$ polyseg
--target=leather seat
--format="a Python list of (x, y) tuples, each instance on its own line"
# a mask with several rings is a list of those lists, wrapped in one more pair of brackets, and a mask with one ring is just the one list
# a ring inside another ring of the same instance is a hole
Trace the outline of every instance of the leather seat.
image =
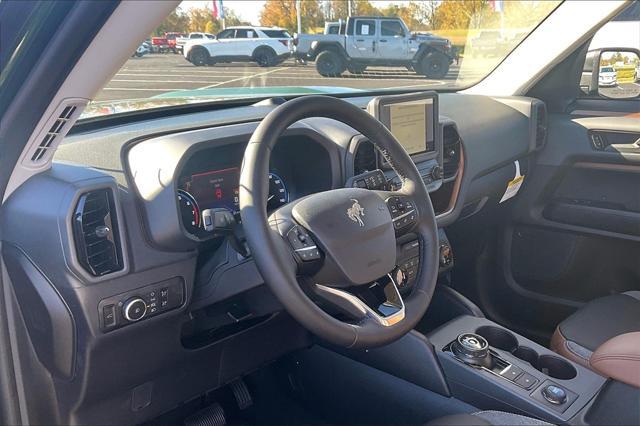
[(640, 291), (632, 291), (624, 293), (603, 297), (592, 301), (559, 324), (551, 340), (551, 349), (567, 358), (588, 368), (592, 368), (590, 361), (592, 354), (597, 348), (608, 340), (622, 334), (640, 331)]
[(425, 426), (552, 426), (549, 423), (536, 419), (511, 413), (499, 411), (480, 411), (480, 412), (469, 414), (460, 414), (450, 415), (435, 419), (426, 424)]

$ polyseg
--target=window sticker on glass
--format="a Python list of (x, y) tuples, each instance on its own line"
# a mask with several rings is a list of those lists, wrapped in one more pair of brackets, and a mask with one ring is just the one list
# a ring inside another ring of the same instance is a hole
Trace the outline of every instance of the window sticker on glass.
[(364, 23), (361, 27), (361, 35), (369, 35), (369, 25), (365, 24)]

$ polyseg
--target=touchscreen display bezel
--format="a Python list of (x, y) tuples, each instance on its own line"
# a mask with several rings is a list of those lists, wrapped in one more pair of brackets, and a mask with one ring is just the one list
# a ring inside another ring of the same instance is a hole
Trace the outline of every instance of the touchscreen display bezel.
[[(437, 155), (438, 148), (437, 137), (439, 118), (438, 93), (431, 91), (427, 91), (418, 93), (382, 96), (372, 99), (367, 106), (367, 111), (375, 117), (391, 131), (391, 107), (397, 105), (425, 102), (432, 101), (432, 117), (427, 116), (425, 110), (425, 145), (422, 150), (408, 154), (412, 157), (418, 157), (429, 158)], [(431, 139), (427, 138), (430, 132)]]

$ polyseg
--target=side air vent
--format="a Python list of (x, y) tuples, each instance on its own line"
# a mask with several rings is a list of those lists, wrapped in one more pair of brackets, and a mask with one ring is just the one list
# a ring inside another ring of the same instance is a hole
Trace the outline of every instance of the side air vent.
[(92, 275), (98, 277), (123, 269), (122, 249), (120, 243), (113, 191), (109, 188), (104, 188), (85, 193), (79, 198), (74, 214), (73, 225), (76, 249), (78, 259), (83, 268)]
[(443, 172), (444, 179), (449, 179), (455, 176), (459, 167), (461, 151), (461, 139), (454, 125), (445, 125), (443, 129)]
[(546, 142), (548, 130), (547, 117), (546, 104), (539, 102), (534, 104), (536, 111), (535, 116), (536, 120), (535, 137), (535, 149), (539, 149), (543, 148)]
[(59, 112), (55, 114), (53, 120), (45, 126), (37, 138), (30, 153), (30, 156), (26, 158), (30, 161), (31, 165), (39, 166), (46, 163), (51, 157), (56, 148), (69, 130), (75, 121), (85, 103), (78, 102), (76, 103), (66, 103), (60, 106)]
[(358, 175), (365, 172), (374, 170), (378, 168), (378, 163), (377, 159), (376, 150), (374, 146), (371, 142), (365, 140), (359, 143), (356, 149), (354, 157), (354, 175)]

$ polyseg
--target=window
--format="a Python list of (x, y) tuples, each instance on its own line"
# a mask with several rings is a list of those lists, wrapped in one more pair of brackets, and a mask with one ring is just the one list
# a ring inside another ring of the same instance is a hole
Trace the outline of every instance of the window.
[(328, 27), (328, 29), (327, 33), (332, 35), (339, 34), (339, 25), (332, 25)]
[(217, 38), (220, 39), (225, 39), (234, 38), (234, 34), (235, 30), (231, 29), (227, 29), (229, 30), (225, 30), (219, 33)]
[(263, 30), (263, 31), (267, 37), (272, 38), (292, 38), (290, 34), (285, 30)]
[(236, 32), (235, 38), (258, 38), (258, 37), (255, 31), (251, 29), (237, 29)]
[(392, 20), (386, 20), (381, 22), (381, 36), (404, 36), (404, 31), (400, 22)]
[(194, 34), (191, 34), (190, 37), (192, 39), (198, 39), (203, 38), (203, 35), (198, 33)]
[[(606, 98), (624, 99), (632, 98), (637, 99), (640, 94), (640, 58), (636, 52), (640, 47), (640, 2), (632, 2), (631, 4), (596, 32), (589, 46), (580, 80), (580, 89), (582, 94), (588, 97), (598, 96)], [(598, 71), (598, 79), (593, 75)]]
[(359, 36), (375, 36), (376, 31), (375, 28), (375, 20), (357, 20), (355, 26), (355, 34)]

